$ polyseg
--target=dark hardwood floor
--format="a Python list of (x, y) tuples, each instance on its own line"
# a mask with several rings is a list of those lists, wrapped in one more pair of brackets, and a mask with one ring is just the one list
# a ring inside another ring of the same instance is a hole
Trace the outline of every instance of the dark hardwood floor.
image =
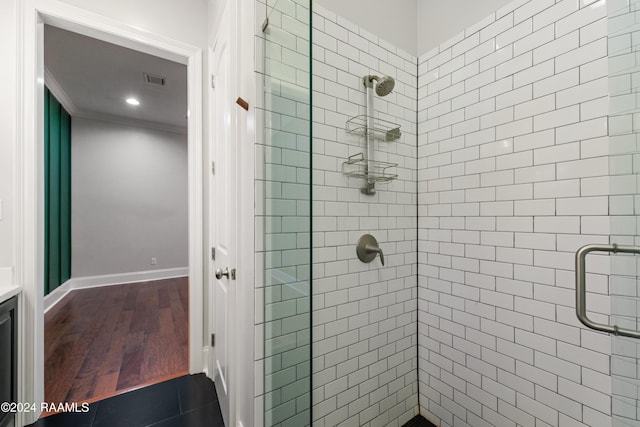
[(50, 402), (91, 402), (145, 385), (152, 384), (188, 373), (188, 278), (181, 278), (93, 288), (72, 291), (45, 315), (45, 401)]
[(214, 385), (204, 374), (184, 376), (132, 391), (90, 404), (87, 412), (64, 412), (40, 419), (29, 427), (189, 427), (224, 427), (222, 416)]

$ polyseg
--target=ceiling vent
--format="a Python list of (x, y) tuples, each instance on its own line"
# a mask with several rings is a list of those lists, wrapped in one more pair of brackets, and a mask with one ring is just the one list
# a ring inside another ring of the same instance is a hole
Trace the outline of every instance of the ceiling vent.
[(165, 86), (166, 84), (166, 78), (161, 76), (145, 73), (143, 73), (144, 81), (149, 84), (160, 86)]

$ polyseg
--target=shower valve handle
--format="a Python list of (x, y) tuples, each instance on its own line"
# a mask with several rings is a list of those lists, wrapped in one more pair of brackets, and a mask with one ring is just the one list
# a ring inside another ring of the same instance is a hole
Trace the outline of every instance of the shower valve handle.
[(365, 263), (369, 263), (373, 261), (378, 253), (382, 264), (384, 267), (384, 255), (382, 250), (379, 246), (377, 241), (374, 236), (369, 234), (365, 234), (360, 237), (356, 246), (356, 252), (358, 257), (361, 261)]
[(382, 266), (383, 264), (383, 267), (385, 263), (384, 261), (384, 257), (383, 250), (379, 247), (374, 246), (370, 245), (367, 245), (366, 248), (367, 252), (371, 253), (375, 253), (379, 254)]

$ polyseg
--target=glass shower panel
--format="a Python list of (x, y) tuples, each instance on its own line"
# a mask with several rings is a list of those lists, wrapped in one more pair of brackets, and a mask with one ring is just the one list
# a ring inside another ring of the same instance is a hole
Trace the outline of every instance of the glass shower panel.
[(310, 6), (308, 0), (270, 0), (265, 4), (268, 18), (262, 26), (264, 132), (262, 143), (258, 145), (258, 169), (257, 196), (261, 197), (256, 235), (263, 240), (257, 242), (258, 258), (263, 265), (264, 317), (264, 426), (298, 427), (310, 425), (311, 355), (310, 267), (311, 263), (311, 201), (310, 50)]
[[(640, 161), (640, 121), (640, 40), (638, 36), (640, 29), (640, 0), (608, 0), (609, 55), (609, 102), (610, 208), (609, 206), (611, 243), (626, 245), (640, 245), (638, 232), (640, 207), (639, 183)], [(611, 335), (612, 425), (616, 427), (640, 425), (639, 401), (640, 397), (640, 367), (637, 362), (640, 351), (640, 340)], [(611, 307), (610, 323), (630, 329), (639, 329), (640, 305), (638, 256), (617, 254), (610, 257), (610, 269), (609, 288)]]

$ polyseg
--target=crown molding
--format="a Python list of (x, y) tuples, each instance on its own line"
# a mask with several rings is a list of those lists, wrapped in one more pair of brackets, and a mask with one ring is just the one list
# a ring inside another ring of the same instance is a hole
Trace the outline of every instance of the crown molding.
[(50, 91), (68, 113), (72, 116), (77, 115), (78, 110), (73, 103), (65, 91), (45, 65), (44, 70), (44, 84), (48, 87)]

